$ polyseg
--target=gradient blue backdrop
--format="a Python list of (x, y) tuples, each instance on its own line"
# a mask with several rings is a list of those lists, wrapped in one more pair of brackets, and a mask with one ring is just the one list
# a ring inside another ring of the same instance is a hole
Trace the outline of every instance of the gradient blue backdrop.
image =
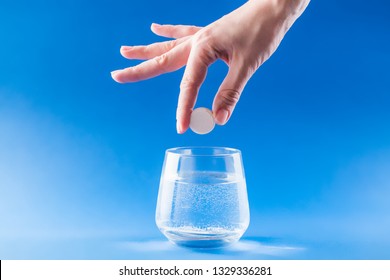
[[(148, 44), (162, 39), (151, 33), (149, 27), (152, 22), (164, 23), (206, 25), (241, 5), (245, 1), (117, 1), (72, 0), (68, 1), (34, 1), (2, 0), (0, 4), (0, 259), (43, 259), (228, 258), (390, 259), (390, 31), (389, 2), (384, 0), (362, 1), (313, 1), (288, 33), (273, 57), (263, 65), (250, 81), (229, 123), (202, 137), (190, 132), (177, 136), (175, 129), (175, 112), (182, 70), (139, 83), (122, 85), (112, 81), (110, 71), (138, 63), (122, 58), (118, 52), (121, 45)], [(167, 148), (187, 145), (210, 145), (236, 147), (242, 150), (251, 210), (251, 224), (242, 242), (229, 249), (210, 252), (197, 252), (178, 248), (167, 243), (155, 226), (154, 213), (164, 152)], [(217, 61), (211, 68), (200, 93), (197, 106), (211, 107), (213, 97), (227, 70), (223, 63)]]

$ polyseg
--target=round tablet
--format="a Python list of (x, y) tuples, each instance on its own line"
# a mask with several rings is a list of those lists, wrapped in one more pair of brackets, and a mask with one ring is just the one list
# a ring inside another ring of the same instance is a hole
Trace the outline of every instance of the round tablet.
[(202, 107), (198, 108), (197, 108), (192, 112), (190, 122), (190, 126), (191, 130), (198, 134), (206, 134), (210, 132), (214, 129), (215, 125), (215, 124), (213, 116), (212, 111), (206, 108)]

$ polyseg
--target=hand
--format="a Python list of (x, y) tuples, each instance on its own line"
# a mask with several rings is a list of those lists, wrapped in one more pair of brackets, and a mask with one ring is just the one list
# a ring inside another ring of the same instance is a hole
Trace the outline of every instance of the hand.
[(112, 72), (112, 76), (115, 81), (122, 83), (139, 81), (177, 70), (186, 65), (185, 71), (180, 86), (180, 91), (176, 116), (178, 133), (184, 133), (188, 128), (192, 111), (195, 105), (199, 89), (206, 77), (208, 66), (218, 59), (225, 61), (229, 67), (228, 73), (218, 90), (214, 100), (212, 110), (217, 124), (224, 125), (229, 119), (236, 105), (247, 82), (255, 72), (274, 52), (288, 30), (294, 22), (302, 13), (310, 0), (251, 0), (229, 14), (203, 28), (194, 26), (152, 24), (151, 28), (154, 33), (161, 36), (176, 39), (144, 46), (122, 47), (120, 51), (123, 56), (129, 59), (142, 59), (147, 60), (136, 66)]

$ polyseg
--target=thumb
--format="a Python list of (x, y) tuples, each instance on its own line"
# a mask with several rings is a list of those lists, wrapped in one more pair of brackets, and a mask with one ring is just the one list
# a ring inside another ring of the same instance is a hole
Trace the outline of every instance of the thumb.
[(227, 74), (227, 75), (218, 90), (213, 102), (213, 110), (214, 118), (217, 124), (222, 125), (226, 124), (230, 117), (236, 105), (247, 82), (252, 74), (249, 70), (247, 66), (243, 66), (236, 64), (232, 63)]

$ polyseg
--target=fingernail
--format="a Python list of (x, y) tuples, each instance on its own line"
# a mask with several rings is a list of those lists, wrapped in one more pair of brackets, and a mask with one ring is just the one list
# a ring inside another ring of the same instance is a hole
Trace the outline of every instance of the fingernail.
[(216, 114), (215, 119), (216, 123), (220, 125), (224, 125), (227, 121), (229, 113), (226, 109), (219, 109)]
[(122, 70), (115, 70), (111, 72), (111, 76), (115, 75), (115, 74), (120, 72)]
[(179, 122), (176, 122), (177, 133), (180, 134), (182, 134), (182, 128)]
[(119, 79), (117, 78), (120, 77), (116, 74), (119, 74), (121, 70), (114, 70), (116, 71), (112, 71), (111, 74), (111, 78), (115, 81), (119, 83), (124, 83)]
[(121, 46), (121, 51), (129, 51), (133, 48), (132, 47), (128, 46)]
[(156, 23), (152, 23), (152, 26), (156, 26), (157, 27), (162, 26), (160, 24)]

